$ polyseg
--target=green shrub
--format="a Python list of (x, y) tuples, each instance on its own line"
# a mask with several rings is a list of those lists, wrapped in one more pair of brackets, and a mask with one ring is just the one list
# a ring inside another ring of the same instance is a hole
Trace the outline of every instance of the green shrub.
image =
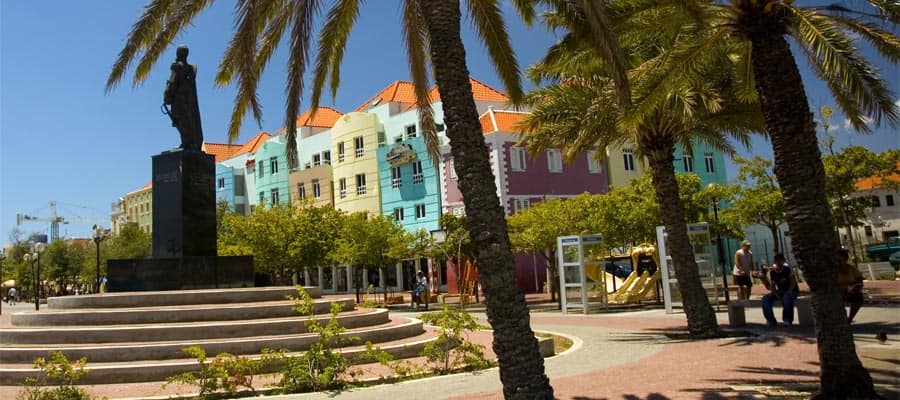
[[(49, 351), (49, 360), (42, 357), (34, 360), (34, 368), (38, 368), (42, 371), (40, 378), (26, 378), (25, 387), (17, 396), (17, 400), (89, 400), (93, 398), (84, 390), (75, 386), (76, 382), (90, 372), (84, 369), (87, 363), (86, 358), (82, 358), (72, 363), (63, 353), (56, 351)], [(48, 378), (59, 385), (50, 389), (40, 387), (46, 385)]]
[(253, 386), (253, 376), (258, 373), (267, 360), (253, 360), (246, 357), (238, 356), (227, 353), (219, 353), (211, 362), (207, 362), (207, 355), (205, 350), (198, 346), (191, 346), (181, 349), (185, 354), (197, 360), (199, 367), (198, 371), (187, 372), (169, 377), (163, 388), (170, 384), (179, 383), (198, 386), (200, 391), (200, 398), (208, 398), (217, 393), (224, 393), (230, 396), (235, 394), (241, 387), (255, 393)]
[(421, 354), (425, 356), (430, 367), (436, 374), (446, 374), (460, 369), (465, 370), (478, 370), (488, 368), (494, 365), (492, 361), (485, 359), (483, 351), (485, 346), (470, 342), (468, 333), (482, 328), (468, 312), (463, 309), (444, 306), (443, 311), (422, 314), (420, 318), (425, 322), (438, 327), (440, 333), (437, 339), (426, 344)]

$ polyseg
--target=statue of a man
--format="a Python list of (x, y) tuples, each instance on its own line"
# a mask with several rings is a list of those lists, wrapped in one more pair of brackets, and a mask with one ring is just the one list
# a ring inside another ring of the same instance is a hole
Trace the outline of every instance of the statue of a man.
[(176, 61), (170, 66), (171, 74), (165, 89), (163, 110), (172, 119), (172, 125), (178, 129), (181, 137), (181, 148), (187, 150), (200, 150), (203, 138), (199, 108), (196, 89), (196, 65), (187, 64), (188, 46), (182, 45), (177, 48)]

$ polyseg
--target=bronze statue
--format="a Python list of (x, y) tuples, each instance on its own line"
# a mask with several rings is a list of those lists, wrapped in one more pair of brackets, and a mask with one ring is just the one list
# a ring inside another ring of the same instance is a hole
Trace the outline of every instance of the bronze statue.
[(166, 86), (164, 97), (163, 112), (171, 118), (173, 126), (177, 128), (181, 137), (181, 148), (185, 150), (200, 150), (203, 138), (196, 86), (196, 66), (187, 63), (188, 47), (182, 44), (176, 51), (176, 61), (170, 66), (171, 74)]

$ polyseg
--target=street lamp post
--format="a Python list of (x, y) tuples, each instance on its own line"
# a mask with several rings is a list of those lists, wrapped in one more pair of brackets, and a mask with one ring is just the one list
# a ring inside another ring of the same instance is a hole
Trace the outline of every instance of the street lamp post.
[[(721, 230), (719, 225), (718, 210), (718, 203), (719, 199), (715, 197), (712, 197), (712, 205), (714, 213), (714, 219), (716, 227), (717, 239), (716, 239), (718, 259), (722, 272), (722, 277), (724, 292), (724, 296), (726, 303), (730, 301), (727, 279), (727, 272), (725, 264), (725, 257), (723, 245), (723, 241), (721, 235)], [(714, 184), (710, 184), (711, 188)]]
[[(44, 248), (44, 243), (36, 243), (33, 248), (33, 251), (24, 255), (23, 258), (26, 262), (31, 262), (31, 268), (34, 279), (34, 288), (35, 310), (39, 312), (39, 307), (41, 294), (40, 273), (40, 264), (39, 257), (40, 253)], [(35, 269), (35, 263), (37, 267)]]
[(100, 243), (105, 237), (104, 230), (98, 225), (93, 225), (93, 240), (96, 246), (96, 278), (94, 288), (94, 293), (100, 293), (100, 284), (101, 280), (100, 273)]

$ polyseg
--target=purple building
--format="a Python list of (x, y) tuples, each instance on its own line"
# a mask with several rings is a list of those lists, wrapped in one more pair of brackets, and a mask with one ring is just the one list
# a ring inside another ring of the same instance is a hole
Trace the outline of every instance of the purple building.
[[(515, 125), (526, 113), (489, 109), (480, 119), (486, 142), (489, 146), (491, 166), (498, 192), (498, 196), (508, 215), (528, 208), (533, 204), (554, 198), (568, 198), (584, 193), (605, 193), (608, 189), (608, 180), (601, 161), (596, 159), (593, 151), (578, 155), (571, 163), (564, 163), (560, 149), (549, 149), (539, 154), (533, 155), (526, 153), (525, 148), (516, 145), (519, 138)], [(457, 186), (457, 178), (453, 168), (453, 161), (449, 146), (442, 146), (444, 157), (441, 168), (443, 212), (458, 215), (465, 214), (462, 196)], [(518, 287), (525, 292), (541, 291), (546, 280), (546, 267), (542, 259), (531, 254), (518, 253), (516, 259)]]

